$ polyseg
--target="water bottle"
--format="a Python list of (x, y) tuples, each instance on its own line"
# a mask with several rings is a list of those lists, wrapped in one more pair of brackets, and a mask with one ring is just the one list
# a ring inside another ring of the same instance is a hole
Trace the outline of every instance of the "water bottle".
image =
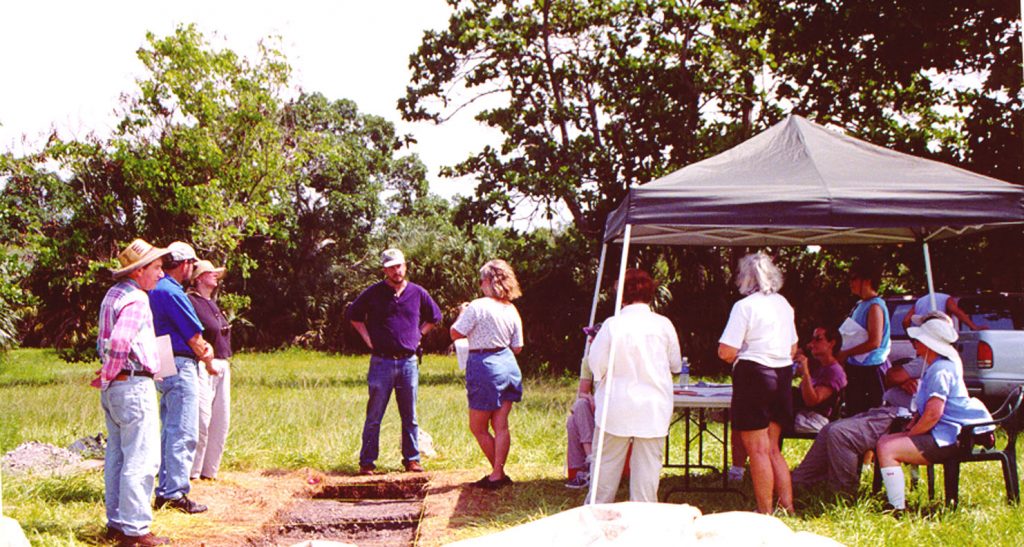
[(690, 368), (688, 358), (683, 355), (679, 383), (681, 385), (689, 385), (690, 382), (689, 377)]

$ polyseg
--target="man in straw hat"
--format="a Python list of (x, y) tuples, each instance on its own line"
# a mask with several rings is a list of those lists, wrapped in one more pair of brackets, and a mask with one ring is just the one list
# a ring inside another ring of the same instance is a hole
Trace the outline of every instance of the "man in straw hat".
[(147, 291), (151, 291), (163, 276), (161, 259), (169, 250), (154, 247), (142, 239), (136, 239), (117, 256), (121, 268), (112, 271), (116, 283), (107, 292), (100, 306), (97, 348), (102, 365), (99, 374), (101, 400), (108, 431), (104, 471), (107, 524), (107, 538), (121, 545), (145, 546), (166, 544), (168, 540), (151, 534), (152, 514), (149, 502), (160, 460), (159, 429), (157, 418), (157, 400), (153, 377), (159, 368), (153, 321)]
[(215, 374), (211, 364), (213, 356), (212, 348), (202, 337), (203, 327), (182, 286), (189, 279), (197, 258), (192, 246), (182, 242), (173, 242), (168, 247), (169, 253), (163, 263), (164, 276), (150, 295), (150, 303), (153, 314), (155, 331), (158, 336), (169, 334), (177, 373), (164, 379), (160, 384), (161, 447), (162, 451), (158, 485), (156, 489), (155, 509), (165, 505), (189, 514), (205, 512), (207, 507), (189, 499), (190, 484), (189, 480), (198, 440), (198, 418), (199, 406), (197, 377), (199, 362), (203, 362), (211, 374)]
[(402, 461), (407, 472), (422, 472), (418, 442), (418, 426), (416, 418), (416, 402), (418, 383), (418, 349), (422, 337), (441, 321), (441, 310), (423, 287), (406, 280), (407, 267), (403, 253), (398, 249), (387, 249), (380, 255), (384, 279), (364, 290), (348, 308), (347, 317), (370, 349), (372, 354), (368, 374), (369, 394), (360, 455), (360, 474), (371, 475), (375, 473), (375, 461), (378, 457), (380, 425), (392, 392), (394, 390), (402, 425)]

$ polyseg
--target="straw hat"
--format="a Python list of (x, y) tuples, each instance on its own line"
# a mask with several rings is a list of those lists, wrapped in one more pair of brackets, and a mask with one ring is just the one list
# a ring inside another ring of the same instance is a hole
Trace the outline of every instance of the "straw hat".
[(122, 267), (110, 270), (114, 278), (120, 278), (130, 273), (138, 268), (149, 264), (155, 260), (159, 259), (171, 252), (168, 249), (155, 247), (149, 243), (142, 239), (136, 239), (118, 254), (117, 259)]
[(190, 279), (194, 282), (197, 278), (206, 273), (213, 271), (218, 279), (223, 278), (225, 274), (226, 268), (222, 267), (216, 268), (209, 260), (200, 260), (196, 262)]
[(960, 360), (958, 352), (952, 344), (958, 340), (958, 334), (954, 327), (951, 319), (944, 312), (934, 311), (922, 316), (915, 316), (911, 319), (917, 326), (909, 327), (906, 332), (909, 337), (923, 344), (938, 354), (956, 362)]

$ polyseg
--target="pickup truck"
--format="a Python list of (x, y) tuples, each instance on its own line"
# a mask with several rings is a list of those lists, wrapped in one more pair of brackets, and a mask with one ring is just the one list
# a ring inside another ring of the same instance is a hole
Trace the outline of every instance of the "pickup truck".
[[(1024, 295), (1009, 293), (985, 293), (957, 296), (959, 305), (978, 326), (987, 326), (986, 330), (974, 331), (965, 325), (959, 325), (959, 339), (955, 345), (963, 360), (965, 382), (971, 395), (983, 400), (991, 408), (998, 408), (1014, 386), (1024, 384)], [(902, 318), (912, 310), (917, 297), (902, 296), (885, 299), (891, 315), (891, 329), (892, 347), (889, 360), (895, 364), (908, 357), (914, 357), (914, 350), (902, 326)]]

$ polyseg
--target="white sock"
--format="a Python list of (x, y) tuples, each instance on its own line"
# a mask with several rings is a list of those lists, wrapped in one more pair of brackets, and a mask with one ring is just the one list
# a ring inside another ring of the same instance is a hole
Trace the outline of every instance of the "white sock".
[(891, 505), (896, 509), (905, 509), (905, 483), (904, 474), (901, 466), (897, 466), (881, 468), (882, 479), (885, 487), (888, 500)]

